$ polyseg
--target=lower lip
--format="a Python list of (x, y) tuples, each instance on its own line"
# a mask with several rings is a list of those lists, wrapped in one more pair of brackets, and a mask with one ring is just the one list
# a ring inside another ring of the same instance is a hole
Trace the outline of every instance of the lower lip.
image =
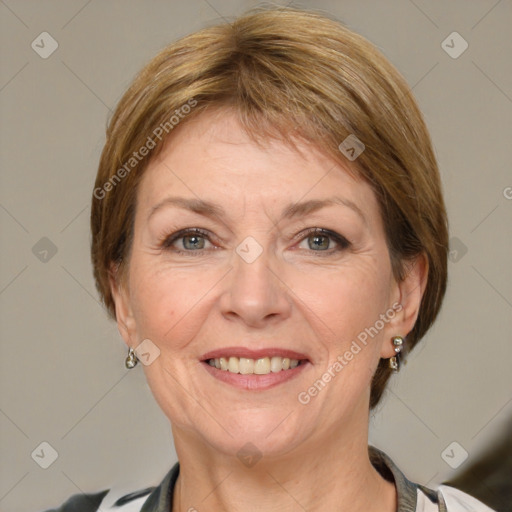
[(284, 370), (274, 373), (273, 372), (263, 375), (234, 373), (227, 370), (220, 370), (203, 361), (202, 364), (209, 373), (217, 379), (244, 390), (266, 390), (288, 381), (298, 376), (310, 365), (309, 361), (305, 361), (293, 369)]

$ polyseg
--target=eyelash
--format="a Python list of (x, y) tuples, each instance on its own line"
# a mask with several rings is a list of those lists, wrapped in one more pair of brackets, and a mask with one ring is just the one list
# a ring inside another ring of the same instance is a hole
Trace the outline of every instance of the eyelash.
[(161, 246), (164, 250), (171, 251), (178, 254), (197, 255), (202, 255), (206, 249), (196, 250), (195, 251), (172, 248), (172, 244), (176, 241), (187, 236), (194, 235), (199, 235), (207, 240), (212, 243), (209, 236), (208, 232), (200, 228), (188, 228), (186, 229), (180, 230), (175, 233), (168, 236), (162, 241)]
[[(313, 235), (324, 236), (332, 239), (338, 246), (327, 250), (322, 250), (318, 251), (310, 250), (310, 252), (315, 253), (319, 256), (329, 256), (351, 247), (351, 243), (344, 237), (335, 232), (322, 228), (310, 228), (293, 238), (295, 239), (299, 238), (299, 243)], [(163, 239), (160, 245), (164, 250), (168, 250), (178, 254), (183, 254), (199, 256), (209, 249), (187, 250), (172, 248), (172, 244), (176, 241), (191, 235), (198, 235), (212, 243), (208, 232), (200, 228), (187, 228), (170, 235)]]
[(326, 250), (321, 250), (317, 251), (309, 249), (305, 249), (316, 257), (325, 257), (332, 256), (350, 247), (350, 242), (345, 237), (335, 232), (322, 228), (318, 228), (309, 228), (295, 236), (293, 240), (298, 239), (299, 242), (306, 240), (310, 237), (315, 235), (329, 238), (334, 241), (337, 246)]

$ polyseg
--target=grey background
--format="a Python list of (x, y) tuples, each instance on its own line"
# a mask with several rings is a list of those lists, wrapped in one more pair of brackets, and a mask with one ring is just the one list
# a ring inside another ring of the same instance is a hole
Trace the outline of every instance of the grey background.
[[(0, 510), (5, 511), (39, 510), (62, 503), (70, 494), (97, 491), (116, 485), (135, 489), (158, 483), (176, 459), (168, 421), (155, 403), (140, 368), (128, 372), (124, 367), (125, 345), (97, 301), (89, 258), (89, 202), (108, 115), (139, 68), (167, 43), (207, 24), (237, 15), (258, 2), (225, 0), (151, 1), (4, 1), (0, 1), (2, 56), (0, 84), (2, 169), (0, 207), (2, 246), (0, 270), (1, 331), (0, 384)], [(512, 275), (510, 270), (512, 202), (511, 144), (512, 76), (510, 65), (512, 7), (510, 1), (327, 1), (292, 2), (296, 6), (324, 9), (376, 44), (407, 78), (427, 119), (440, 165), (450, 219), (452, 247), (449, 288), (440, 319), (399, 375), (394, 377), (384, 402), (372, 419), (371, 442), (387, 452), (411, 479), (433, 487), (460, 471), (499, 437), (512, 413), (511, 341)], [(58, 42), (58, 50), (43, 60), (30, 45), (45, 30)], [(470, 44), (467, 50), (455, 60), (440, 45), (455, 30)], [(59, 455), (47, 469), (42, 469), (31, 455), (45, 440)], [(453, 470), (446, 461), (446, 449), (454, 440), (458, 443), (449, 454), (454, 465), (468, 452), (469, 458)]]

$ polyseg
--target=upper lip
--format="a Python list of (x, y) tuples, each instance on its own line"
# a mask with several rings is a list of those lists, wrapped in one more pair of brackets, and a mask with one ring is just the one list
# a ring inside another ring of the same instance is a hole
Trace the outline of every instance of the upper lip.
[(239, 347), (227, 347), (214, 350), (206, 353), (201, 356), (201, 360), (206, 360), (232, 356), (240, 358), (257, 359), (277, 356), (300, 360), (307, 360), (309, 359), (307, 355), (291, 350), (274, 347), (265, 348), (256, 350), (238, 346)]

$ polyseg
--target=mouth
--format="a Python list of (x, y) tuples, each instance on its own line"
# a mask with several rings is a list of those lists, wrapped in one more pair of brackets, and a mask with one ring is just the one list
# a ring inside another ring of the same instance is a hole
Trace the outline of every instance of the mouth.
[(209, 365), (223, 371), (227, 371), (238, 374), (247, 375), (267, 375), (271, 373), (276, 373), (293, 369), (306, 362), (304, 360), (292, 359), (285, 357), (276, 356), (270, 357), (265, 357), (256, 359), (231, 356), (225, 356), (227, 357), (213, 358), (206, 360)]
[(299, 374), (303, 369), (311, 363), (307, 356), (293, 351), (278, 349), (271, 349), (256, 351), (243, 348), (229, 348), (207, 353), (200, 359), (208, 373), (220, 380), (240, 388), (253, 390), (260, 389), (267, 389), (292, 378)]

